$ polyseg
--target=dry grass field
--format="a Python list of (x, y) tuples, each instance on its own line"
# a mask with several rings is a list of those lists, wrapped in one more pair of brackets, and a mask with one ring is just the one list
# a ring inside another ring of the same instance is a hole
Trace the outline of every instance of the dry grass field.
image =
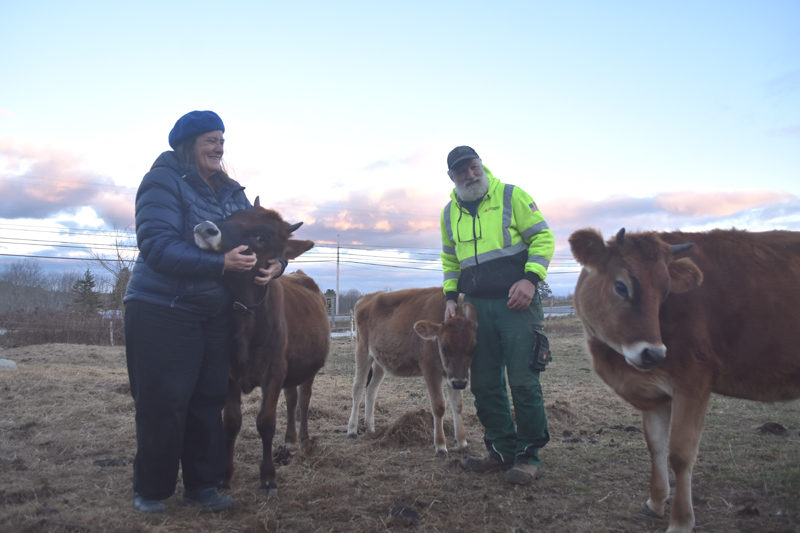
[[(283, 463), (278, 470), (279, 497), (269, 499), (257, 489), (261, 446), (255, 427), (259, 391), (245, 398), (243, 428), (236, 450), (237, 471), (232, 486), (235, 509), (211, 516), (180, 506), (178, 495), (169, 500), (166, 515), (144, 516), (132, 510), (131, 465), (135, 448), (132, 401), (129, 394), (123, 348), (59, 344), (34, 345), (0, 350), (0, 358), (15, 360), (17, 370), (0, 369), (0, 532), (255, 532), (259, 531), (346, 532), (376, 531), (475, 532), (663, 532), (668, 522), (638, 513), (647, 497), (649, 462), (638, 413), (608, 390), (591, 371), (578, 322), (572, 317), (547, 322), (554, 359), (542, 378), (552, 440), (542, 453), (545, 468), (532, 487), (505, 486), (501, 473), (479, 476), (462, 471), (457, 463), (464, 453), (452, 450), (448, 459), (435, 458), (428, 402), (421, 380), (387, 377), (380, 393), (376, 416), (377, 434), (347, 439), (346, 428), (351, 399), (353, 340), (335, 340), (327, 364), (316, 381), (310, 422), (311, 442), (301, 450), (276, 449)], [(762, 404), (718, 397), (712, 400), (694, 477), (694, 499), (698, 532), (800, 532), (800, 403)], [(481, 432), (469, 392), (465, 395), (465, 415), (472, 454), (482, 454)], [(782, 435), (758, 430), (770, 422), (786, 428)], [(449, 412), (445, 420), (449, 446), (454, 446)], [(285, 415), (281, 413), (276, 444), (281, 444)]]

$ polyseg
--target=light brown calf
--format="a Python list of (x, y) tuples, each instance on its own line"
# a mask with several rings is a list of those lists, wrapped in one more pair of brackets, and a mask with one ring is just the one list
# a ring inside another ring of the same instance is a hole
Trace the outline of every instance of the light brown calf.
[[(358, 425), (360, 404), (366, 388), (365, 419), (368, 432), (375, 432), (374, 411), (377, 393), (386, 372), (400, 377), (423, 376), (427, 386), (434, 422), (434, 444), (437, 455), (447, 456), (447, 449), (443, 426), (445, 401), (442, 391), (442, 380), (447, 380), (448, 399), (453, 416), (456, 439), (459, 448), (467, 447), (466, 434), (462, 419), (462, 391), (467, 385), (477, 327), (474, 307), (468, 303), (459, 303), (457, 315), (443, 324), (445, 297), (441, 287), (372, 293), (361, 298), (356, 305), (357, 346), (355, 356), (352, 409), (348, 424), (348, 435), (356, 438)], [(370, 368), (373, 376), (367, 386)]]
[(705, 233), (649, 233), (625, 235), (624, 229), (606, 244), (599, 233), (587, 229), (574, 232), (570, 238), (573, 255), (583, 266), (574, 294), (575, 310), (583, 324), (595, 371), (615, 392), (642, 412), (644, 432), (651, 457), (650, 493), (645, 509), (662, 517), (669, 494), (669, 467), (675, 472), (675, 489), (667, 532), (692, 532), (695, 522), (692, 500), (692, 474), (711, 392), (765, 402), (784, 401), (800, 397), (800, 266), (800, 233), (780, 231), (757, 233), (718, 230)]

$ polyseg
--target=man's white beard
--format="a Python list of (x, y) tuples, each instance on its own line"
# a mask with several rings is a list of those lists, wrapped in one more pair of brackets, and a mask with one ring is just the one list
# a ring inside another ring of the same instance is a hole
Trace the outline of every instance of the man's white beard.
[(469, 186), (461, 186), (457, 184), (455, 186), (456, 195), (460, 200), (468, 202), (477, 200), (483, 197), (488, 191), (489, 184), (488, 181), (488, 177), (485, 170), (477, 181)]

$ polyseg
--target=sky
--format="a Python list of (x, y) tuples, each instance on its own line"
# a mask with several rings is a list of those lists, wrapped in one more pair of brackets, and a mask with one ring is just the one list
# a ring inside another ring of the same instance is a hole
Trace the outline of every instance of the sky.
[(446, 173), (446, 155), (455, 145), (470, 144), (497, 178), (525, 189), (535, 199), (557, 239), (547, 281), (556, 295), (571, 295), (579, 270), (566, 242), (572, 231), (591, 226), (610, 238), (618, 229), (703, 231), (718, 228), (800, 230), (800, 0), (737, 1), (508, 1), (172, 2), (29, 1), (5, 3), (0, 18), (0, 266), (34, 256), (47, 269), (85, 270), (87, 257), (113, 255), (113, 242), (133, 243), (133, 202), (139, 182), (159, 154), (168, 149), (167, 136), (177, 118), (193, 109), (214, 109), (226, 123), (225, 165), (251, 199), (278, 210), (286, 220), (305, 222), (295, 237), (316, 241), (316, 247), (289, 265), (306, 271), (325, 289), (372, 291), (441, 285), (439, 214), (453, 186)]

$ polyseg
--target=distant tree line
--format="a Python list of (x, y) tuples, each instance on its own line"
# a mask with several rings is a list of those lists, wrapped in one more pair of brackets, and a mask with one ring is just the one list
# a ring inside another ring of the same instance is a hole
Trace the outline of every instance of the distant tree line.
[(121, 310), (123, 306), (122, 301), (130, 274), (130, 269), (126, 267), (119, 269), (116, 275), (98, 277), (88, 268), (83, 271), (71, 271), (55, 273), (45, 273), (35, 260), (27, 259), (5, 265), (0, 271), (0, 312), (11, 311), (31, 311), (44, 308), (58, 310), (70, 309), (87, 312), (95, 312), (100, 309), (113, 310)]
[[(0, 271), (0, 345), (19, 345), (52, 342), (65, 342), (95, 344), (121, 344), (125, 342), (122, 324), (124, 310), (123, 299), (133, 264), (120, 258), (112, 260), (95, 257), (93, 261), (105, 270), (105, 275), (98, 276), (88, 267), (83, 271), (60, 272), (56, 274), (43, 272), (39, 263), (32, 259), (22, 260), (5, 265)], [(349, 289), (339, 294), (338, 315), (350, 315), (359, 299), (366, 294), (357, 289)], [(552, 292), (546, 281), (541, 281), (538, 288), (543, 300), (552, 299)], [(330, 314), (335, 308), (335, 291), (328, 289), (325, 294), (331, 305)]]
[(0, 272), (0, 344), (12, 346), (53, 342), (63, 342), (93, 344), (120, 344), (124, 341), (122, 327), (123, 298), (130, 271), (127, 267), (119, 268), (116, 276), (99, 278), (87, 267), (83, 273), (76, 271), (53, 274), (44, 273), (36, 261), (30, 259), (7, 264)]

